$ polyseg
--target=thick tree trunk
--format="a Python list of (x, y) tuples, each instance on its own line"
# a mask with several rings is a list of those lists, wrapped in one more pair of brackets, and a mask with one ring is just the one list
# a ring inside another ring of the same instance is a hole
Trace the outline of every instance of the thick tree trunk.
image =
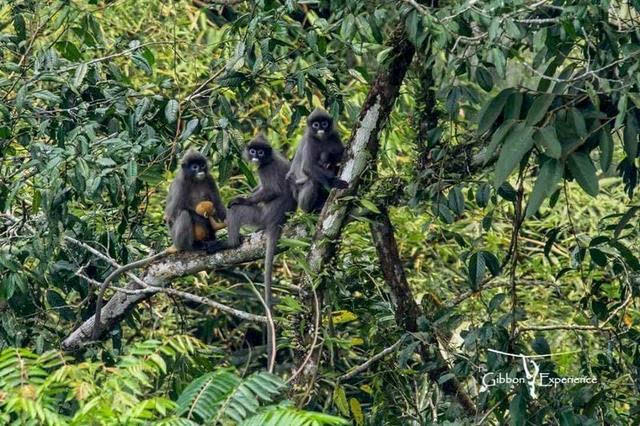
[[(312, 279), (319, 277), (334, 256), (342, 229), (353, 206), (353, 200), (341, 200), (340, 197), (355, 196), (363, 186), (362, 182), (368, 173), (369, 183), (375, 173), (379, 146), (379, 135), (386, 125), (405, 75), (412, 61), (415, 51), (404, 32), (404, 23), (401, 23), (394, 32), (390, 40), (392, 56), (378, 73), (363, 104), (359, 117), (352, 131), (340, 177), (349, 183), (349, 188), (332, 191), (318, 219), (318, 223), (308, 258), (309, 273), (303, 280), (303, 291), (301, 295), (303, 306), (315, 306), (315, 301), (311, 289), (313, 285)], [(318, 350), (311, 357), (307, 356), (308, 352), (315, 349), (310, 347), (310, 336), (316, 332), (311, 325), (314, 324), (317, 313), (311, 309), (299, 318), (294, 346), (299, 364), (297, 370), (296, 389), (307, 389), (311, 386), (318, 367)], [(317, 286), (318, 299), (322, 302), (322, 281)]]
[[(406, 278), (397, 246), (392, 225), (386, 209), (382, 206), (381, 213), (370, 225), (372, 235), (383, 275), (394, 299), (396, 307), (395, 312), (396, 324), (408, 332), (418, 332), (417, 322), (418, 318), (422, 313), (414, 298)], [(437, 366), (430, 369), (428, 373), (431, 380), (435, 383), (439, 383), (440, 378), (444, 375), (451, 372), (446, 362), (439, 351), (434, 351), (423, 344), (419, 347), (424, 364), (431, 364)], [(456, 378), (452, 378), (440, 385), (444, 393), (455, 398), (469, 415), (475, 415), (475, 406)], [(430, 327), (428, 331), (430, 343), (437, 346), (440, 339), (435, 329)]]

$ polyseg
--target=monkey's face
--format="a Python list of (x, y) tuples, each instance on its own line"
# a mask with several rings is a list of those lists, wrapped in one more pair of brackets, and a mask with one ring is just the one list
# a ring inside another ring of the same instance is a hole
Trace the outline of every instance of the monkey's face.
[(259, 167), (269, 162), (271, 158), (271, 151), (270, 147), (264, 146), (260, 144), (252, 144), (247, 147), (246, 152), (246, 156), (248, 160)]
[(187, 163), (183, 166), (185, 170), (186, 175), (193, 180), (202, 181), (207, 174), (207, 166), (206, 162), (196, 161), (192, 161)]
[(330, 131), (332, 127), (332, 123), (330, 118), (324, 117), (312, 120), (309, 124), (310, 128), (313, 135), (317, 138), (323, 140), (327, 136)]

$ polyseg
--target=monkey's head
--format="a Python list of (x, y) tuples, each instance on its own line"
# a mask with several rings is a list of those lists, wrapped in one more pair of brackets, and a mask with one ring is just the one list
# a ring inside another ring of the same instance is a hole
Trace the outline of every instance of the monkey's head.
[(245, 149), (245, 155), (248, 161), (250, 161), (255, 164), (259, 167), (267, 164), (272, 161), (272, 148), (264, 136), (260, 134), (253, 139), (247, 146)]
[(307, 118), (307, 127), (313, 136), (318, 139), (323, 140), (332, 132), (333, 128), (333, 118), (324, 110), (320, 108), (316, 108)]
[(188, 179), (199, 181), (204, 180), (208, 173), (208, 167), (206, 158), (200, 153), (194, 150), (189, 150), (184, 156), (181, 161), (181, 166), (184, 176)]

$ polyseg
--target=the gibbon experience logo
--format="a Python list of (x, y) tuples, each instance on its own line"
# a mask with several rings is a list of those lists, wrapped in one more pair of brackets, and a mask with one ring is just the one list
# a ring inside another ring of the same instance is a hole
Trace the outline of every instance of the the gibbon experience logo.
[(550, 377), (549, 373), (540, 372), (538, 363), (534, 360), (542, 358), (548, 358), (557, 355), (576, 353), (580, 351), (553, 353), (541, 355), (534, 355), (514, 354), (496, 350), (488, 349), (491, 352), (502, 355), (521, 359), (525, 377), (512, 377), (507, 374), (489, 372), (485, 373), (482, 379), (483, 387), (487, 388), (502, 384), (514, 385), (521, 384), (527, 384), (529, 390), (529, 394), (532, 399), (537, 399), (536, 387), (556, 387), (560, 385), (571, 384), (597, 384), (597, 378), (593, 377)]

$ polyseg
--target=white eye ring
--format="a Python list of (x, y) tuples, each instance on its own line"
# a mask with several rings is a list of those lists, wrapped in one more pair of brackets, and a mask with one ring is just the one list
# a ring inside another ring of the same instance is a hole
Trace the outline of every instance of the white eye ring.
[(312, 126), (314, 129), (318, 129), (320, 126), (321, 125), (317, 122), (314, 122), (312, 125)]
[(258, 150), (258, 156), (262, 157), (264, 155), (264, 151), (262, 150)]
[(325, 128), (327, 128), (329, 123), (327, 122), (329, 121), (323, 121), (322, 123), (322, 127)]
[(251, 155), (255, 155), (256, 154), (256, 150), (252, 148), (252, 149), (249, 150), (249, 152)]

